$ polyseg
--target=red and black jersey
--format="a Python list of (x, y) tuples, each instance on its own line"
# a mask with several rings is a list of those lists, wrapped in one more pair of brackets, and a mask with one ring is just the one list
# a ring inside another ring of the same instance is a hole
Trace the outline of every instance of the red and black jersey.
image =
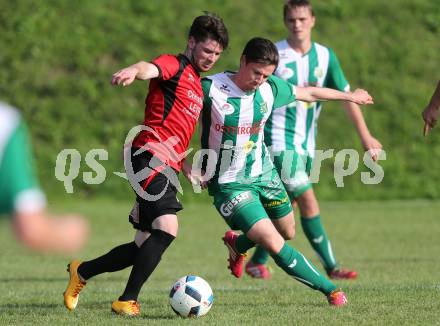
[(183, 153), (187, 150), (202, 108), (203, 94), (201, 84), (200, 75), (186, 56), (181, 54), (177, 56), (171, 55), (162, 55), (152, 61), (159, 71), (159, 77), (151, 80), (147, 97), (145, 101), (145, 108), (144, 129), (138, 134), (133, 143), (133, 147), (144, 147), (166, 164), (179, 171), (184, 157)]

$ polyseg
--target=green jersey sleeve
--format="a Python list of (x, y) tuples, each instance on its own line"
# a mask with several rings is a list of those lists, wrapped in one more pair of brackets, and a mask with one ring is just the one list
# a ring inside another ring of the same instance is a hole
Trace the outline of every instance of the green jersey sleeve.
[(278, 77), (271, 75), (267, 81), (271, 87), (274, 97), (274, 101), (273, 108), (278, 108), (289, 104), (292, 102), (296, 101), (296, 87), (292, 84)]
[(209, 99), (209, 93), (212, 82), (212, 80), (208, 78), (204, 77), (206, 78), (202, 78), (201, 83), (204, 96), (205, 100), (206, 100), (207, 96)]
[(326, 79), (323, 86), (326, 87), (343, 91), (349, 91), (349, 86), (348, 82), (345, 77), (337, 57), (333, 50), (329, 47), (329, 64)]
[(15, 211), (34, 211), (44, 208), (45, 204), (45, 198), (43, 192), (40, 190), (34, 167), (34, 164), (26, 126), (22, 121), (12, 133), (5, 147), (0, 164), (0, 213), (5, 213), (9, 214)]

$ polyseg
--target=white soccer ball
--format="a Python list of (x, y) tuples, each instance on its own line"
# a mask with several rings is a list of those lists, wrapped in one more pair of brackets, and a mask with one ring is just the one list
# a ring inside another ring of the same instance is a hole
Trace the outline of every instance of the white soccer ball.
[(213, 301), (213, 293), (209, 284), (201, 277), (193, 275), (187, 275), (177, 280), (172, 287), (170, 293), (170, 304), (174, 312), (180, 316), (185, 317), (199, 317), (205, 315), (211, 308)]

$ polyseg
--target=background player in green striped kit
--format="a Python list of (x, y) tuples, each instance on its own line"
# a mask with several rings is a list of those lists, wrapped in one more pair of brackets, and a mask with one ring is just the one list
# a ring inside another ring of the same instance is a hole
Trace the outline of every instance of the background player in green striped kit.
[[(307, 103), (299, 101), (289, 104), (292, 108), (285, 107), (273, 112), (266, 125), (265, 136), (265, 142), (271, 150), (276, 168), (280, 174), (292, 202), (296, 201), (299, 207), (303, 231), (320, 259), (328, 275), (332, 278), (352, 279), (357, 277), (357, 272), (340, 268), (334, 256), (330, 242), (321, 222), (319, 205), (311, 184), (308, 180), (314, 156), (317, 122), (322, 106), (321, 102)], [(299, 86), (308, 86), (327, 87), (344, 91), (349, 91), (349, 85), (340, 66), (339, 62), (333, 50), (311, 40), (311, 32), (315, 22), (315, 18), (312, 7), (308, 0), (289, 0), (284, 6), (284, 21), (289, 33), (288, 38), (276, 43), (280, 58), (280, 62), (275, 72), (277, 76)], [(377, 156), (382, 146), (380, 142), (371, 135), (358, 105), (351, 102), (343, 102), (344, 107), (356, 128), (365, 150), (369, 151), (373, 159), (377, 161)], [(258, 278), (270, 278), (270, 273), (265, 264), (269, 255), (260, 248), (258, 248), (246, 267), (246, 271), (250, 276)], [(282, 169), (283, 162), (293, 162), (291, 169)]]
[(240, 229), (244, 233), (240, 235), (232, 231), (228, 231), (223, 239), (229, 251), (229, 267), (234, 276), (241, 277), (243, 269), (244, 255), (247, 250), (258, 244), (268, 250), (277, 264), (287, 273), (299, 281), (325, 294), (331, 305), (344, 305), (346, 301), (345, 294), (316, 270), (303, 255), (287, 244), (283, 238), (288, 238), (292, 228), (287, 227), (293, 219), (293, 212), (288, 196), (272, 163), (266, 147), (263, 142), (264, 125), (272, 110), (298, 99), (311, 102), (318, 100), (349, 100), (364, 104), (371, 104), (372, 100), (368, 93), (362, 90), (357, 90), (353, 93), (345, 93), (331, 89), (310, 87), (305, 88), (297, 87), (272, 75), (278, 62), (278, 55), (276, 47), (271, 41), (260, 38), (254, 38), (247, 43), (240, 60), (240, 67), (238, 73), (228, 72), (222, 73), (203, 79), (204, 105), (202, 112), (201, 148), (207, 150), (204, 163), (205, 179), (211, 177), (208, 188), (217, 209), (231, 229)]
[(34, 250), (45, 252), (52, 251), (66, 253), (71, 253), (82, 247), (87, 238), (88, 228), (87, 224), (83, 219), (73, 215), (62, 218), (49, 218), (46, 209), (46, 201), (44, 193), (39, 186), (33, 162), (33, 157), (26, 126), (19, 113), (16, 109), (0, 101), (0, 215), (11, 216), (17, 237), (21, 243)]

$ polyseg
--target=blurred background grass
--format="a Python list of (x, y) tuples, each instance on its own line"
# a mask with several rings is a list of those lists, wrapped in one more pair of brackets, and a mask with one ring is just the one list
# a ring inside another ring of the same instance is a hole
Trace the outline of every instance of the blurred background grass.
[[(30, 127), (42, 184), (52, 199), (65, 194), (64, 185), (53, 177), (57, 153), (66, 148), (77, 148), (82, 156), (80, 175), (74, 182), (75, 196), (126, 198), (131, 191), (127, 182), (112, 173), (122, 171), (121, 146), (129, 129), (142, 121), (147, 83), (139, 82), (127, 88), (112, 88), (109, 83), (112, 73), (139, 60), (148, 60), (162, 53), (177, 53), (184, 50), (188, 28), (194, 17), (206, 10), (222, 15), (230, 33), (231, 47), (223, 55), (213, 72), (237, 68), (240, 54), (245, 42), (253, 36), (262, 36), (276, 41), (286, 36), (282, 18), (282, 0), (252, 1), (213, 0), (208, 2), (200, 0), (182, 1), (51, 0), (42, 2), (29, 0), (0, 1), (0, 98), (20, 108)], [(352, 86), (367, 88), (375, 99), (375, 106), (363, 110), (371, 132), (382, 141), (388, 158), (381, 162), (386, 176), (380, 185), (363, 185), (359, 173), (344, 179), (345, 188), (336, 188), (333, 176), (333, 160), (324, 160), (319, 184), (316, 188), (321, 199), (345, 199), (440, 198), (440, 174), (436, 163), (440, 158), (439, 136), (436, 129), (428, 139), (423, 139), (421, 114), (439, 78), (440, 28), (440, 3), (436, 0), (351, 1), (335, 0), (313, 0), (317, 21), (313, 40), (333, 48), (339, 57), (346, 75)], [(326, 104), (320, 120), (318, 148), (324, 149), (361, 148), (355, 132), (342, 110), (335, 104)], [(108, 172), (105, 181), (97, 186), (83, 183), (81, 172), (91, 171), (84, 161), (85, 154), (94, 147), (108, 150), (109, 160), (100, 162)], [(190, 202), (201, 198), (191, 192), (188, 183), (184, 183), (184, 200)]]

